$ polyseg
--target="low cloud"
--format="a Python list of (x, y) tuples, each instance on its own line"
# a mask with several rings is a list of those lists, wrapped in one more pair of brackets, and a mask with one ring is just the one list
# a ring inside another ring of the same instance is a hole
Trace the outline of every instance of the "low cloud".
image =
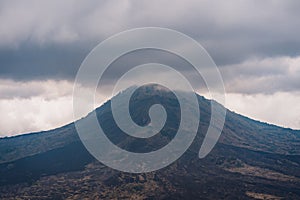
[(60, 80), (62, 81), (47, 80), (49, 81), (37, 81), (17, 82), (12, 80), (6, 79), (0, 79), (0, 99), (29, 99), (37, 97), (43, 97), (44, 100), (47, 101), (67, 96), (71, 96), (72, 94), (73, 85), (71, 82)]
[(44, 81), (18, 82), (11, 80), (0, 80), (0, 136), (7, 136), (36, 131), (46, 130), (64, 125), (65, 124), (73, 121), (72, 108), (72, 90), (73, 86), (72, 83), (65, 81), (56, 81), (52, 80)]
[(58, 127), (66, 124), (73, 121), (72, 108), (72, 96), (66, 96), (50, 100), (46, 100), (42, 97), (35, 97), (28, 99), (1, 99), (0, 102), (0, 136), (8, 136), (37, 131), (46, 130)]
[(300, 129), (300, 92), (294, 93), (280, 92), (272, 94), (248, 94), (226, 93), (226, 107), (236, 112), (257, 120), (281, 126), (288, 128)]
[[(19, 82), (6, 79), (0, 79), (0, 136), (10, 136), (30, 132), (53, 129), (74, 121), (73, 110), (73, 82), (60, 80), (34, 81)], [(111, 93), (105, 91), (101, 93), (96, 94), (96, 102), (94, 102), (95, 108), (101, 105)], [(88, 112), (83, 113), (82, 117), (91, 111), (90, 109)]]
[(265, 94), (272, 94), (278, 92), (300, 92), (300, 57), (291, 57), (283, 56), (285, 57), (265, 58), (260, 59), (256, 58), (250, 59), (241, 63), (233, 65), (224, 66), (221, 70), (225, 83), (226, 91), (231, 93), (252, 94), (256, 94), (260, 93)]

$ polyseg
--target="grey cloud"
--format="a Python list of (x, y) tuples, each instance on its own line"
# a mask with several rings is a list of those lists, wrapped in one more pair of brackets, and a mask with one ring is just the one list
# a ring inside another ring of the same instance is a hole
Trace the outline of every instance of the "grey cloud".
[(73, 83), (68, 81), (56, 81), (52, 80), (46, 81), (30, 81), (22, 82), (18, 81), (18, 82), (11, 80), (5, 79), (7, 80), (1, 80), (0, 78), (0, 99), (4, 100), (21, 99), (29, 99), (38, 97), (43, 99), (47, 101), (67, 96), (71, 96), (72, 94), (73, 87)]
[(46, 79), (73, 79), (81, 63), (85, 57), (91, 49), (90, 47), (84, 44), (80, 45), (76, 44), (68, 45), (54, 45), (43, 47), (36, 46), (31, 44), (22, 44), (19, 48), (15, 49), (0, 49), (0, 78), (9, 78), (17, 80)]
[[(79, 1), (75, 3), (71, 1), (57, 1), (43, 2), (31, 0), (26, 2), (8, 1), (1, 1), (0, 34), (0, 57), (1, 63), (0, 78), (10, 78), (18, 80), (45, 79), (73, 79), (83, 59), (91, 49), (101, 41), (113, 34), (131, 28), (147, 26), (158, 26), (170, 28), (180, 31), (194, 38), (206, 48), (220, 69), (224, 67), (230, 71), (230, 66), (241, 64), (254, 57), (263, 58), (268, 57), (273, 58), (285, 56), (296, 57), (300, 54), (300, 27), (299, 14), (300, 3), (296, 1), (244, 1), (240, 2), (216, 1), (116, 1)], [(231, 70), (230, 77), (243, 76), (243, 77), (268, 76), (278, 73), (283, 73), (280, 68), (273, 69), (262, 65), (261, 67), (243, 66), (245, 69)], [(298, 87), (297, 81), (282, 81), (278, 83), (286, 85), (290, 84), (294, 88)], [(121, 59), (120, 65), (125, 66), (138, 61), (126, 61)], [(181, 62), (172, 58), (171, 64), (181, 63), (185, 68), (189, 68)], [(141, 60), (149, 60), (146, 55), (137, 54), (136, 59), (139, 55)], [(109, 77), (114, 76), (117, 70), (112, 69)], [(168, 56), (159, 60), (169, 60)], [(283, 89), (283, 85), (276, 86)], [(269, 91), (276, 90), (275, 86), (271, 86), (275, 88)]]
[(295, 58), (289, 57), (282, 57), (262, 59), (250, 59), (242, 63), (234, 65), (229, 65), (225, 67), (221, 68), (221, 70), (224, 80), (227, 92), (241, 93), (252, 94), (262, 93), (266, 94), (270, 94), (278, 92), (299, 92), (300, 86), (300, 56)]
[(1, 89), (0, 99), (7, 99), (22, 98), (26, 99), (30, 98), (34, 96), (38, 96), (43, 94), (42, 88), (32, 88), (29, 90), (25, 90), (18, 88), (7, 88), (5, 89)]

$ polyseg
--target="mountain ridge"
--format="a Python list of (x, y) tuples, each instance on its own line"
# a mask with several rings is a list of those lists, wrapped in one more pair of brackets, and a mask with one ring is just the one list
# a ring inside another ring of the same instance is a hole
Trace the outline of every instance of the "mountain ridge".
[[(227, 113), (224, 127), (219, 141), (206, 158), (198, 159), (198, 153), (210, 120), (210, 101), (198, 95), (199, 107), (201, 112), (198, 133), (189, 149), (176, 161), (163, 169), (154, 172), (135, 174), (120, 172), (107, 167), (93, 158), (87, 151), (77, 135), (74, 123), (46, 132), (12, 138), (0, 139), (0, 195), (0, 199), (81, 199), (85, 198), (102, 199), (122, 198), (153, 199), (253, 199), (257, 196), (292, 199), (300, 199), (300, 136), (298, 131), (267, 125), (229, 111)], [(111, 111), (110, 100), (95, 110), (100, 124), (115, 144), (126, 150), (139, 152), (155, 150), (157, 145), (166, 145), (172, 138), (179, 115), (176, 110), (178, 106), (174, 100), (174, 96), (169, 96), (164, 93), (150, 93), (146, 96), (141, 90), (136, 92), (131, 99), (131, 115), (134, 121), (141, 125), (149, 124), (148, 108), (152, 105), (159, 102), (163, 104), (170, 115), (167, 126), (151, 140), (134, 140), (129, 137), (125, 137), (120, 129), (115, 124)]]
[[(57, 138), (54, 140), (58, 141), (60, 140), (64, 141), (65, 140), (75, 141), (79, 140), (76, 130), (74, 126), (74, 121), (61, 127), (45, 131), (24, 134), (10, 137), (0, 138), (0, 149), (8, 149), (5, 146), (6, 141), (11, 141), (23, 143), (29, 142), (25, 140), (31, 140), (31, 137), (36, 139), (35, 137), (39, 138), (39, 140), (44, 140), (50, 137), (53, 132)], [(288, 128), (286, 128), (264, 122), (261, 122), (242, 115), (234, 112), (227, 109), (227, 113), (224, 128), (226, 128), (226, 121), (228, 125), (228, 120), (239, 118), (245, 123), (249, 123), (253, 126), (258, 126), (261, 130), (264, 126), (270, 129), (274, 129), (282, 134), (281, 131), (288, 133), (292, 133), (296, 136), (300, 142), (300, 131)], [(199, 102), (199, 107), (201, 112), (200, 121), (204, 110), (208, 113), (208, 116), (203, 116), (209, 119), (209, 105), (211, 100), (207, 99), (204, 97), (196, 94)], [(96, 111), (98, 116), (110, 109), (111, 100), (108, 100), (100, 106), (93, 111), (91, 113)], [(224, 134), (222, 132), (219, 142), (223, 142), (227, 143), (234, 145), (226, 138), (224, 138)], [(52, 144), (53, 148), (48, 148), (45, 150), (49, 150), (58, 147), (60, 147), (64, 145), (63, 141), (61, 144)], [(0, 152), (0, 163), (7, 161), (12, 161), (10, 160), (2, 160), (3, 154), (4, 153)], [(245, 146), (238, 144), (234, 144), (241, 147), (248, 148), (249, 144)], [(126, 90), (121, 92), (112, 98), (117, 98), (121, 93), (126, 92)], [(259, 150), (268, 152), (267, 149), (259, 149)], [(136, 85), (131, 88), (138, 88)], [(288, 154), (285, 152), (280, 152), (283, 154)], [(298, 153), (297, 151), (296, 154), (300, 153), (300, 148)], [(148, 89), (152, 86), (147, 86)], [(87, 117), (89, 114), (83, 118)]]

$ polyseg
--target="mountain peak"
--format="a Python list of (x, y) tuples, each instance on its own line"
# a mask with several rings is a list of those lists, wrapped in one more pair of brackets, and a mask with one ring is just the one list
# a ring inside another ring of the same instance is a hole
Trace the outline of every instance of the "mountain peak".
[(150, 84), (140, 85), (142, 86), (136, 85), (132, 86), (120, 92), (121, 93), (131, 92), (134, 91), (133, 94), (138, 95), (136, 94), (143, 95), (147, 95), (145, 96), (152, 95), (164, 95), (172, 93), (172, 91), (168, 88), (159, 84), (151, 83)]

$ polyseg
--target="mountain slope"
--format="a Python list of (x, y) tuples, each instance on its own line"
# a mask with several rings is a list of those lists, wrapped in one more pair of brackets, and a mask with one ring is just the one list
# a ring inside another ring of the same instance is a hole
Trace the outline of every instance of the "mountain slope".
[[(189, 149), (181, 158), (171, 165), (161, 170), (145, 174), (129, 174), (112, 170), (98, 162), (89, 154), (79, 140), (73, 123), (55, 130), (3, 139), (0, 140), (0, 170), (1, 174), (0, 185), (0, 198), (8, 198), (54, 199), (81, 199), (85, 197), (93, 198), (115, 198), (122, 197), (127, 198), (134, 194), (138, 198), (162, 199), (166, 198), (181, 199), (204, 199), (222, 198), (227, 199), (237, 198), (248, 199), (262, 197), (269, 195), (274, 197), (300, 198), (300, 135), (299, 131), (279, 127), (256, 121), (229, 111), (228, 110), (223, 131), (219, 142), (210, 154), (204, 159), (200, 160), (198, 156), (198, 152), (209, 123), (210, 115), (210, 101), (198, 95), (199, 106), (201, 113), (200, 124), (197, 136)], [(96, 110), (99, 121), (108, 137), (117, 145), (129, 151), (140, 152), (152, 151), (165, 145), (174, 137), (179, 121), (179, 105), (174, 95), (167, 91), (157, 89), (155, 85), (148, 85), (137, 90), (132, 97), (130, 110), (133, 120), (140, 125), (145, 125), (149, 123), (148, 108), (155, 103), (161, 103), (166, 108), (168, 115), (167, 123), (161, 132), (151, 139), (145, 140), (139, 140), (128, 137), (116, 126), (111, 113), (109, 101)], [(120, 94), (113, 98), (120, 98)]]

